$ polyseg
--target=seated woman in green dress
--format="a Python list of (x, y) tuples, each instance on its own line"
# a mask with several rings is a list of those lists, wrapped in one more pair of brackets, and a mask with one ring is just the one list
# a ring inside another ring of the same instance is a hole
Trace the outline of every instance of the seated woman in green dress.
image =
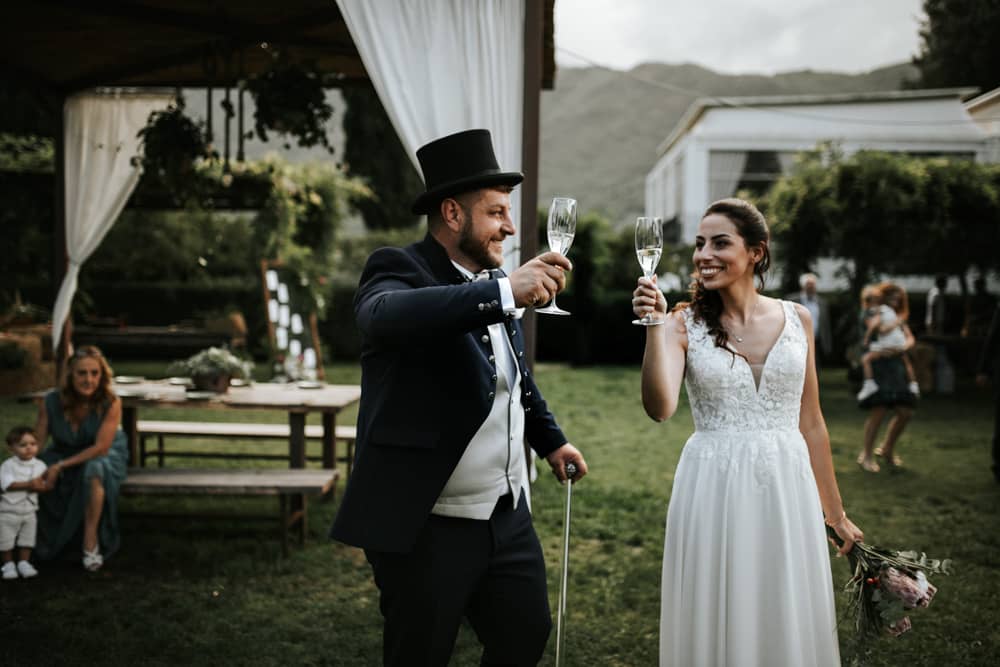
[(44, 476), (50, 492), (40, 494), (38, 515), (39, 539), (36, 553), (40, 559), (53, 559), (82, 547), (83, 565), (88, 571), (96, 571), (103, 565), (104, 559), (119, 549), (120, 539), (117, 501), (120, 487), (126, 476), (128, 458), (127, 439), (120, 428), (121, 402), (111, 388), (112, 371), (99, 348), (84, 345), (69, 358), (61, 387), (48, 393), (40, 407), (35, 431), (41, 443), (51, 436), (51, 443), (39, 457), (49, 466)]

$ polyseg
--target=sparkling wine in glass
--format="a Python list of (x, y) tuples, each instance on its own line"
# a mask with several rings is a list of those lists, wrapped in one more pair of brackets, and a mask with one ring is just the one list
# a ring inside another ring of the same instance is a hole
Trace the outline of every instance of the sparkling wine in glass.
[[(663, 222), (661, 217), (638, 217), (636, 222), (635, 239), (636, 254), (644, 276), (655, 281), (656, 277), (656, 268), (662, 255), (663, 241)], [(639, 319), (633, 320), (633, 325), (648, 326), (655, 326), (663, 323), (663, 319), (654, 319), (652, 312)]]
[[(547, 232), (549, 249), (565, 256), (569, 249), (574, 238), (577, 218), (577, 203), (575, 199), (564, 197), (554, 197), (548, 213)], [(557, 306), (555, 296), (549, 305), (535, 310), (539, 313), (558, 315), (570, 315), (570, 313)]]

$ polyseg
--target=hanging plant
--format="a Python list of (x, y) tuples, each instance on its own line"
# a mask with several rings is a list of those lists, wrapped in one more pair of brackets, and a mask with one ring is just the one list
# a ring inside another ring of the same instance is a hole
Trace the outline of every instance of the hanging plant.
[(298, 145), (303, 147), (324, 146), (330, 153), (334, 152), (326, 133), (326, 124), (332, 116), (333, 110), (326, 100), (321, 73), (311, 66), (290, 63), (276, 54), (271, 69), (249, 79), (245, 84), (245, 89), (250, 92), (255, 104), (255, 131), (259, 139), (266, 142), (269, 132), (295, 137)]
[(147, 125), (137, 133), (142, 145), (141, 156), (133, 159), (142, 163), (144, 171), (158, 179), (181, 198), (191, 190), (197, 177), (195, 162), (204, 159), (211, 159), (214, 155), (205, 140), (203, 123), (196, 122), (184, 114), (185, 103), (183, 97), (178, 96), (177, 101), (163, 110), (153, 111), (148, 118)]

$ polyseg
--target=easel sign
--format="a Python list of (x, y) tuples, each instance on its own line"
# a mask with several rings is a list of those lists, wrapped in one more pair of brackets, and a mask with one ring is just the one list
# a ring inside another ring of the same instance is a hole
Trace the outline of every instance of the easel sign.
[(323, 367), (316, 315), (312, 308), (312, 302), (301, 285), (295, 272), (278, 261), (261, 260), (261, 273), (264, 303), (267, 316), (269, 339), (273, 356), (276, 361), (275, 376), (284, 375), (290, 380), (323, 380), (325, 376)]

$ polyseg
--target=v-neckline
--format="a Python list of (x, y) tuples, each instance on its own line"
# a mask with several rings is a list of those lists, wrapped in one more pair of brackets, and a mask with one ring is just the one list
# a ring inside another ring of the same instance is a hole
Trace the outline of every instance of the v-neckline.
[(759, 397), (761, 388), (763, 385), (768, 363), (773, 352), (785, 334), (789, 323), (789, 316), (783, 300), (778, 300), (781, 307), (783, 318), (783, 324), (778, 335), (768, 350), (761, 367), (760, 381), (758, 382), (754, 375), (752, 366), (746, 357), (737, 352), (730, 343), (729, 350), (735, 352), (735, 356), (741, 360), (745, 368), (750, 374), (750, 378), (752, 383), (755, 388), (755, 395)]

